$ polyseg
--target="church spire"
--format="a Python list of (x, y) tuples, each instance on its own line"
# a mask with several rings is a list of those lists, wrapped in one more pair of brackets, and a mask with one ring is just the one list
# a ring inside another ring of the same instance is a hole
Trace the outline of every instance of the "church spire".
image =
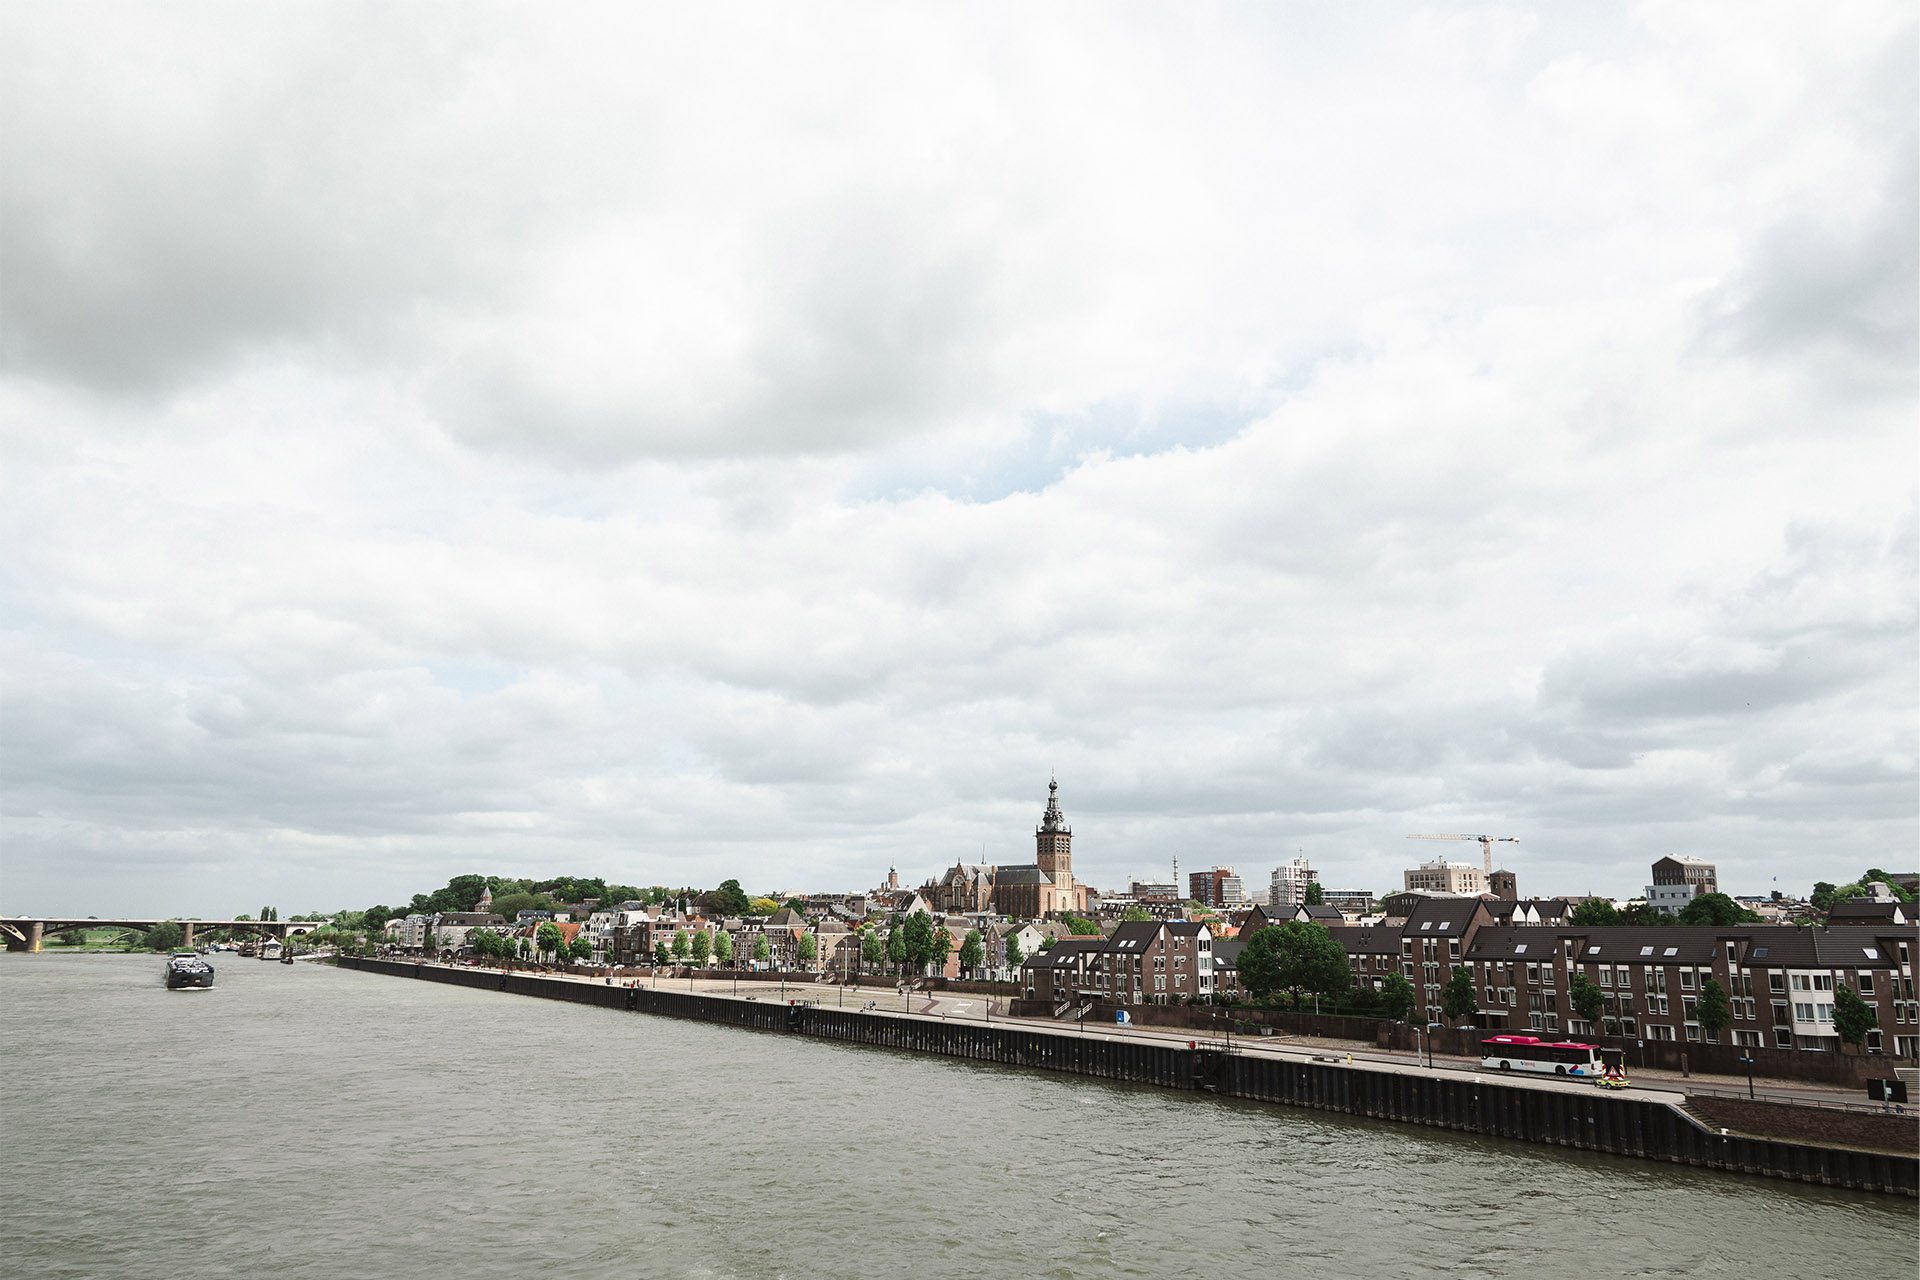
[(1042, 831), (1067, 831), (1063, 814), (1059, 806), (1057, 797), (1058, 787), (1057, 780), (1050, 776), (1048, 802), (1043, 818)]

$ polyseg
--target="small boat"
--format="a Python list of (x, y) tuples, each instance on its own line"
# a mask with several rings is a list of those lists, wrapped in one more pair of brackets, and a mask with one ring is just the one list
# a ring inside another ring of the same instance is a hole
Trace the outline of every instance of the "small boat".
[(168, 989), (211, 988), (214, 980), (214, 970), (210, 964), (192, 951), (176, 951), (169, 956), (165, 972), (165, 982)]
[(259, 958), (264, 961), (273, 961), (281, 959), (282, 945), (278, 940), (269, 940), (260, 948)]

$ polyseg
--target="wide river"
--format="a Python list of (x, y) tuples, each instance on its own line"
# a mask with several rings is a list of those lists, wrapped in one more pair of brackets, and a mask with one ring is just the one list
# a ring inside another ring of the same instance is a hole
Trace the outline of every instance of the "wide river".
[(1914, 1203), (1241, 1102), (752, 1032), (359, 973), (220, 958), (209, 992), (166, 992), (158, 957), (10, 954), (0, 958), (0, 1015), (6, 1020), (5, 1201), (0, 1217), (0, 1273), (10, 1277), (692, 1277), (1475, 1276), (1915, 1276), (1919, 1250)]

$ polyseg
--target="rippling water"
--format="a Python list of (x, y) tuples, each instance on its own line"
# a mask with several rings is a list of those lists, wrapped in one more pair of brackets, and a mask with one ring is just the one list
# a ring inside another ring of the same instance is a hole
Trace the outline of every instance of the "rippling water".
[(1282, 1276), (1688, 1276), (1916, 1274), (1913, 1203), (1212, 1098), (796, 1039), (332, 969), (226, 959), (210, 992), (165, 992), (157, 957), (10, 955), (0, 958), (8, 1068), (3, 1130), (10, 1159), (0, 1246), (6, 1276), (401, 1276), (711, 1277), (1215, 1275), (1250, 1269)]

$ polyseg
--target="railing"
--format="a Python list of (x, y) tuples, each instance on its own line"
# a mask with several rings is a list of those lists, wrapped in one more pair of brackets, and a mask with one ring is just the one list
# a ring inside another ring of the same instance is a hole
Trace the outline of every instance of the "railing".
[(1863, 1114), (1911, 1115), (1920, 1114), (1912, 1105), (1900, 1104), (1844, 1101), (1814, 1098), (1799, 1094), (1779, 1093), (1761, 1089), (1750, 1092), (1743, 1089), (1695, 1085), (1689, 1081), (1680, 1086), (1688, 1096), (1709, 1096)]

